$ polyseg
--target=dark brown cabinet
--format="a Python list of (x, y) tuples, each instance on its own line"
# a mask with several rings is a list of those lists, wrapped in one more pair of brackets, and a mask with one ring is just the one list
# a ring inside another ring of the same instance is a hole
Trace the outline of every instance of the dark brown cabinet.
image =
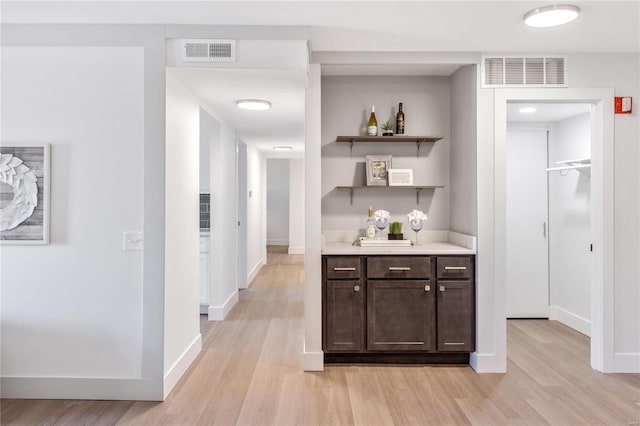
[(362, 348), (364, 316), (364, 291), (359, 280), (328, 280), (327, 282), (326, 337), (327, 335), (326, 346), (327, 350), (336, 351), (360, 351)]
[(438, 282), (437, 301), (438, 310), (437, 319), (438, 351), (445, 352), (472, 352), (474, 349), (473, 337), (474, 333), (473, 320), (473, 294), (470, 282), (462, 282), (452, 281), (450, 282)]
[(453, 362), (468, 362), (468, 354), (475, 350), (475, 255), (442, 256), (347, 256), (323, 256), (323, 346), (326, 361), (345, 362), (353, 361), (374, 362)]
[(398, 280), (367, 280), (367, 349), (371, 351), (430, 351), (434, 350), (435, 330), (435, 299), (430, 281)]
[(443, 256), (437, 258), (437, 337), (438, 342), (437, 349), (442, 352), (471, 352), (475, 350), (475, 308), (474, 285), (474, 258), (470, 256)]
[(365, 323), (365, 303), (366, 291), (363, 270), (363, 259), (358, 256), (333, 256), (323, 258), (323, 347), (330, 352), (360, 352), (364, 347)]

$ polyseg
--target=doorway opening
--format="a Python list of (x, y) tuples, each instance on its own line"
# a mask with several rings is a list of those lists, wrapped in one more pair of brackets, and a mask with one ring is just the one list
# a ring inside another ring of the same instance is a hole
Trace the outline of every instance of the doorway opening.
[(290, 184), (289, 159), (283, 159), (269, 158), (267, 161), (267, 209), (266, 213), (267, 219), (267, 245), (271, 251), (278, 252), (287, 253), (289, 245), (289, 220)]
[[(590, 176), (591, 156), (591, 103), (531, 103), (509, 102), (507, 106), (507, 217), (506, 314), (508, 319), (537, 319), (554, 320), (586, 336), (591, 336), (591, 275), (592, 271), (591, 190)], [(539, 333), (550, 334), (554, 330), (560, 332), (561, 328), (540, 324), (526, 324), (521, 321), (509, 321), (509, 333), (517, 333), (533, 326)], [(585, 344), (589, 339), (578, 339)]]
[[(611, 371), (613, 355), (613, 268), (613, 201), (613, 113), (605, 106), (614, 94), (608, 89), (566, 89), (562, 90), (540, 89), (536, 90), (511, 90), (497, 91), (495, 102), (496, 219), (496, 260), (496, 290), (498, 294), (504, 296), (504, 342), (506, 343), (506, 319), (513, 314), (508, 311), (515, 308), (515, 302), (510, 300), (509, 281), (514, 271), (510, 271), (510, 233), (517, 235), (518, 222), (510, 223), (509, 197), (514, 191), (509, 179), (509, 133), (507, 120), (509, 105), (518, 103), (587, 104), (590, 110), (582, 120), (588, 120), (590, 159), (590, 179), (585, 182), (586, 176), (573, 176), (578, 187), (573, 186), (574, 196), (572, 200), (557, 187), (551, 188), (551, 184), (558, 185), (557, 180), (586, 170), (586, 161), (576, 162), (576, 160), (586, 160), (588, 152), (584, 146), (581, 158), (558, 158), (564, 152), (558, 147), (571, 147), (573, 142), (549, 144), (550, 138), (543, 133), (542, 146), (547, 138), (548, 153), (545, 172), (555, 174), (547, 178), (548, 217), (538, 221), (533, 233), (548, 238), (555, 232), (566, 233), (570, 230), (567, 223), (557, 223), (553, 226), (556, 205), (559, 201), (590, 206), (587, 213), (583, 214), (580, 232), (585, 242), (573, 240), (565, 242), (570, 247), (583, 246), (581, 250), (588, 250), (586, 255), (579, 250), (561, 254), (565, 256), (578, 253), (580, 259), (591, 258), (591, 263), (587, 264), (588, 278), (576, 278), (580, 283), (581, 289), (590, 288), (586, 293), (587, 302), (581, 301), (585, 317), (584, 303), (588, 304), (589, 324), (584, 321), (584, 316), (576, 315), (571, 327), (591, 332), (590, 361), (591, 367), (601, 371)], [(554, 257), (558, 250), (566, 250), (562, 238), (556, 236), (557, 248), (552, 243), (546, 245), (549, 271), (547, 276), (556, 280), (563, 275), (554, 272)], [(548, 301), (566, 300), (563, 294), (553, 294), (551, 280), (546, 278), (551, 287), (542, 287), (536, 296), (543, 304), (546, 290)], [(564, 312), (549, 304), (547, 317), (559, 316)], [(545, 241), (539, 244), (543, 253), (535, 255), (544, 259)], [(532, 213), (538, 206), (529, 200), (529, 209)], [(550, 190), (558, 192), (553, 199)], [(584, 237), (588, 228), (589, 238)], [(586, 216), (590, 224), (584, 224)], [(569, 322), (565, 316), (562, 321)]]

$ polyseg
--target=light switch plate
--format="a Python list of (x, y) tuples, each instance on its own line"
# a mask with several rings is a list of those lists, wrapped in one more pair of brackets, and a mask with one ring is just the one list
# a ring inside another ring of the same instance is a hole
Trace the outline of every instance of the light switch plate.
[(123, 235), (123, 251), (140, 251), (144, 249), (144, 244), (143, 233), (139, 231), (125, 231)]

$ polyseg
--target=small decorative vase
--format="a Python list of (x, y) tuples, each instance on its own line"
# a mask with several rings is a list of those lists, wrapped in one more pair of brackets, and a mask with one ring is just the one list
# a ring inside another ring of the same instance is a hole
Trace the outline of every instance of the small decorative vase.
[(403, 240), (403, 234), (401, 233), (399, 234), (388, 234), (388, 240)]
[(392, 130), (382, 130), (382, 136), (393, 136), (393, 134), (394, 134)]

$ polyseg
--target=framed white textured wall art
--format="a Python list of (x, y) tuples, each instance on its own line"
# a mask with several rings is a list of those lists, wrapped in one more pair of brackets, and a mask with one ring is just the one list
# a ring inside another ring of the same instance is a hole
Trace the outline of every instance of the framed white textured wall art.
[(0, 145), (0, 244), (49, 244), (49, 213), (50, 209), (49, 200), (49, 165), (50, 157), (48, 144), (36, 145)]
[(413, 169), (388, 169), (389, 186), (409, 186), (413, 185)]

